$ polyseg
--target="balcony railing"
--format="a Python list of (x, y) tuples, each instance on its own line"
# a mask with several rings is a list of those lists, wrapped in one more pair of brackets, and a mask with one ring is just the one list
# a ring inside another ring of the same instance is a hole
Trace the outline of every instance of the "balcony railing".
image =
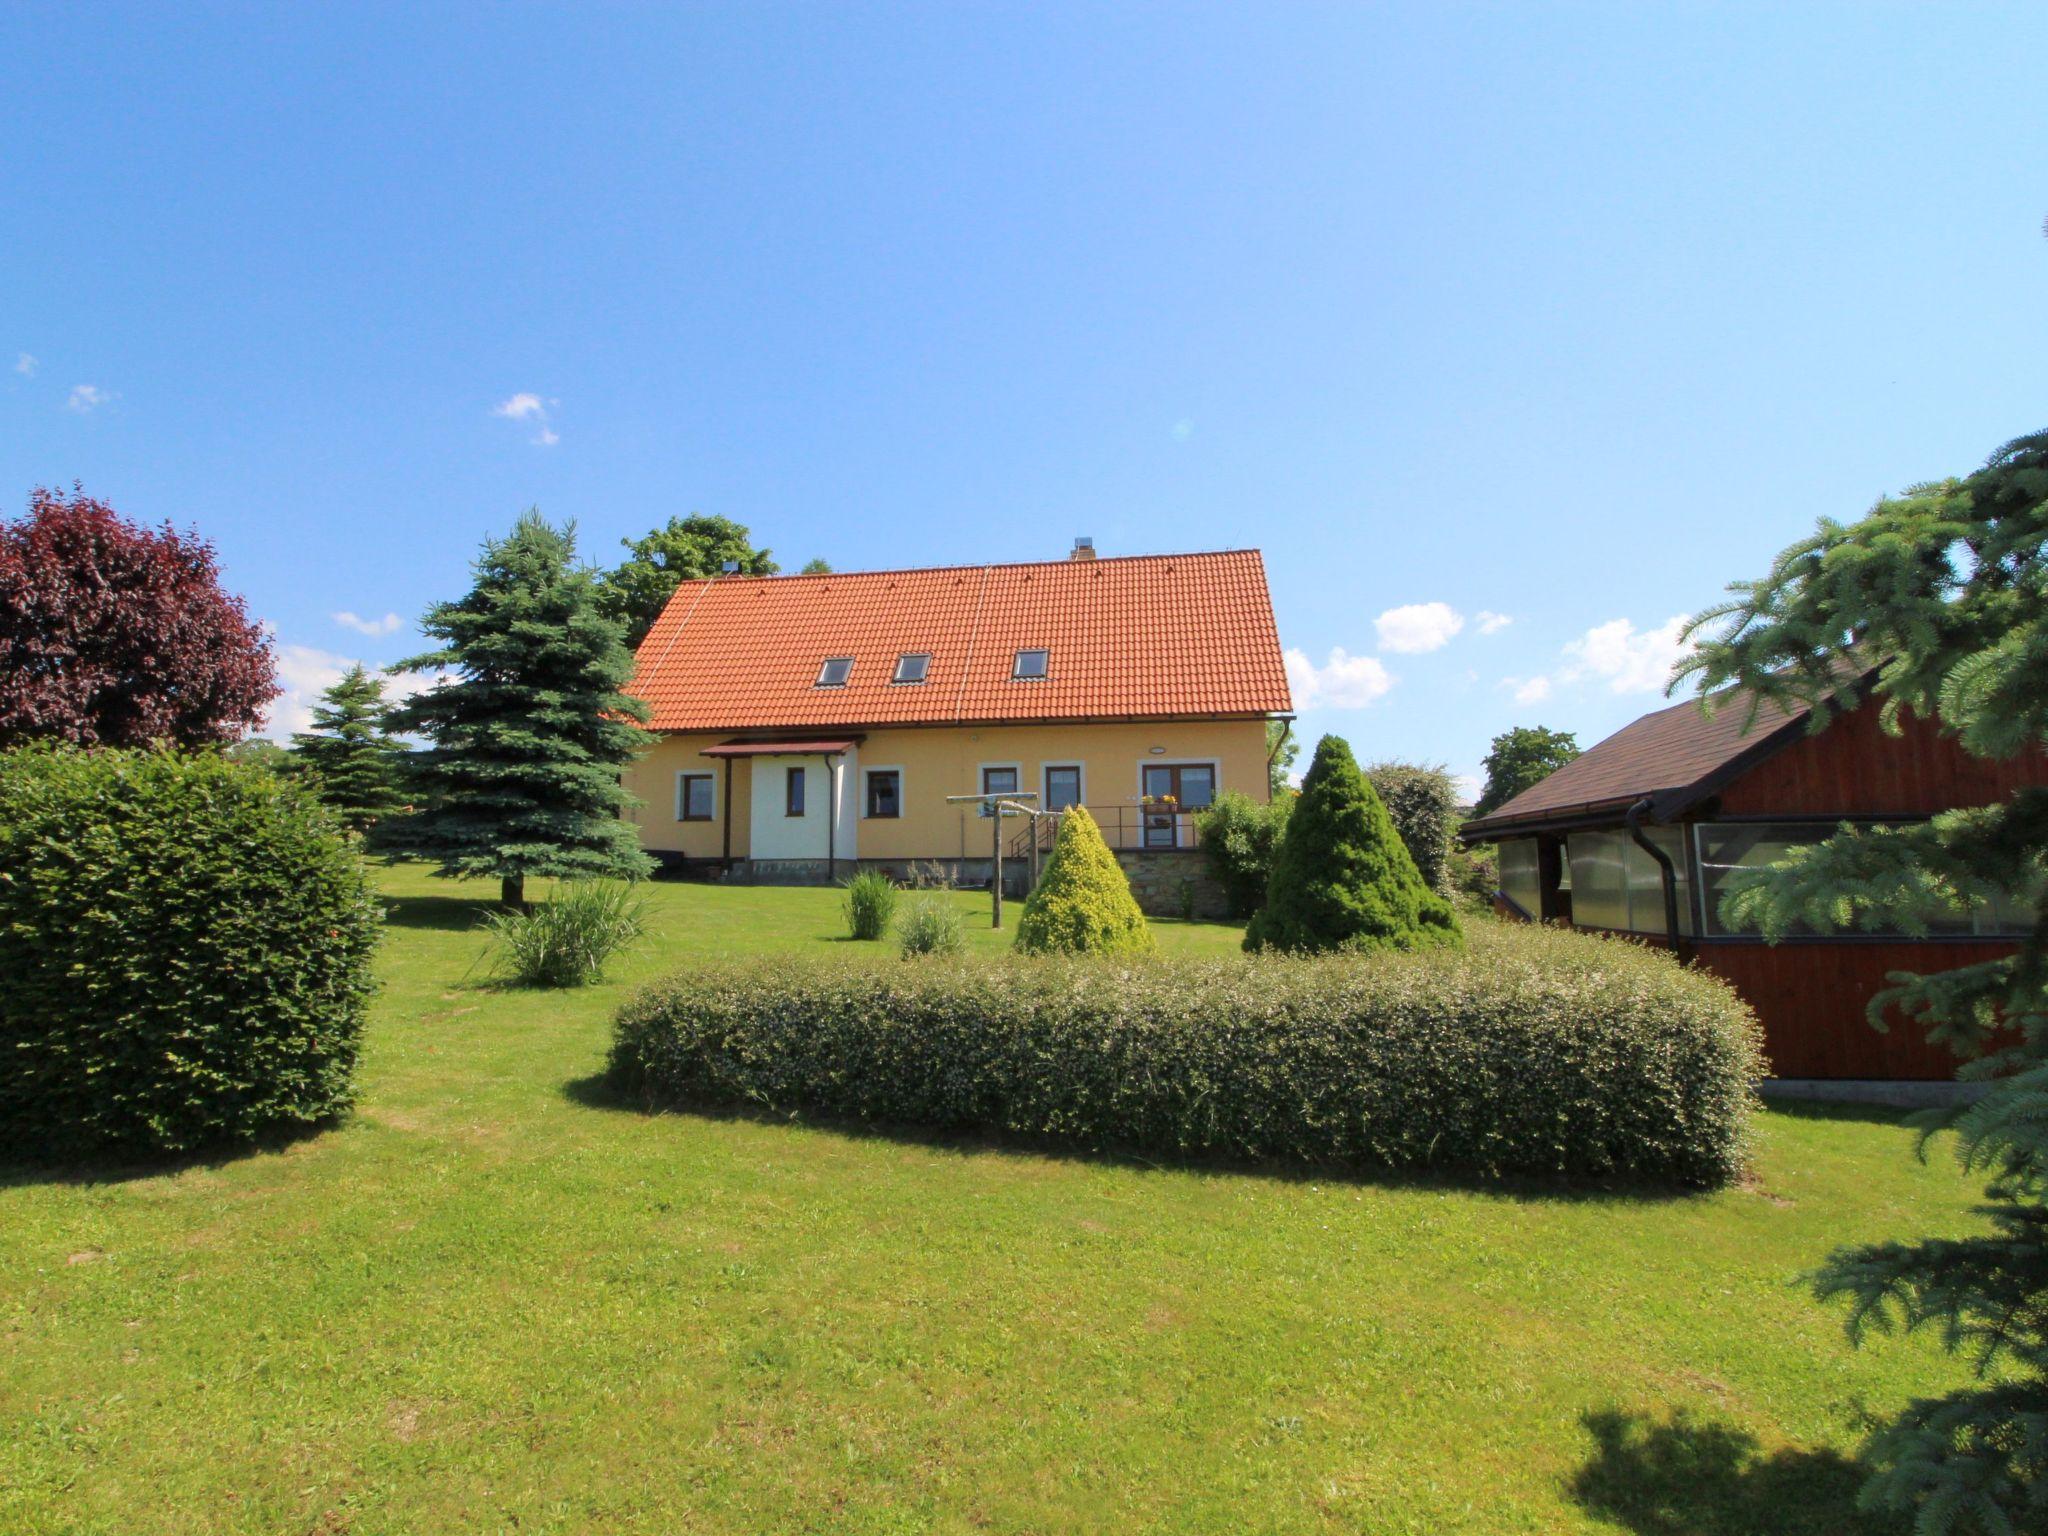
[[(1089, 804), (1085, 807), (1099, 827), (1109, 848), (1120, 851), (1167, 851), (1199, 847), (1199, 836), (1196, 820), (1198, 809), (1171, 805), (1126, 803), (1106, 805)], [(1010, 844), (1012, 855), (1027, 855), (1035, 831), (1041, 852), (1049, 851), (1057, 834), (1058, 813), (1035, 818), (1032, 825), (1020, 830)]]

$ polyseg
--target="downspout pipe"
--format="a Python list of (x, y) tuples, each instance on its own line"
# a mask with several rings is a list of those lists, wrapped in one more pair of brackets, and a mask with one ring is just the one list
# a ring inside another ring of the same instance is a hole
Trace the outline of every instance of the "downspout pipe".
[(1625, 824), (1631, 839), (1658, 864), (1667, 936), (1674, 954), (1682, 960), (1690, 957), (1679, 927), (1675, 868), (1669, 856), (1648, 838), (1642, 827), (1642, 819), (1653, 810), (1652, 798), (1644, 796), (1632, 804), (1625, 814)]

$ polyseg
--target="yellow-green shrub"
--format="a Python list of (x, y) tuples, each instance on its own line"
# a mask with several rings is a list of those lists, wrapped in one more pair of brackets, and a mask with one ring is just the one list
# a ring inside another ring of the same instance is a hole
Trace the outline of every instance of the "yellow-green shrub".
[(1036, 890), (1027, 899), (1016, 930), (1015, 948), (1028, 953), (1095, 954), (1132, 954), (1150, 951), (1155, 940), (1130, 888), (1126, 876), (1089, 813), (1078, 804), (1063, 812), (1058, 835)]

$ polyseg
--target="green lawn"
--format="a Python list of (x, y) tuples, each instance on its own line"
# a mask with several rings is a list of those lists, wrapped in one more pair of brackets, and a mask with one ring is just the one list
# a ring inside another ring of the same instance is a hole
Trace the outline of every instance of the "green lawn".
[[(1769, 1112), (1753, 1187), (1683, 1198), (1182, 1170), (740, 1120), (644, 1116), (607, 1105), (590, 1090), (623, 986), (708, 952), (811, 948), (845, 956), (832, 892), (655, 886), (655, 931), (614, 985), (568, 994), (501, 993), (468, 981), (480, 890), (386, 871), (396, 907), (354, 1122), (281, 1151), (128, 1176), (0, 1178), (0, 1532), (1416, 1532), (1834, 1532), (1850, 1528), (1858, 1415), (1953, 1381), (1956, 1368), (1915, 1341), (1853, 1351), (1791, 1279), (1843, 1239), (1970, 1227), (1969, 1188), (1942, 1158), (1917, 1166), (1908, 1133), (1879, 1113)], [(1228, 927), (1163, 924), (1168, 951), (1234, 946)], [(989, 947), (985, 898), (959, 897)]]

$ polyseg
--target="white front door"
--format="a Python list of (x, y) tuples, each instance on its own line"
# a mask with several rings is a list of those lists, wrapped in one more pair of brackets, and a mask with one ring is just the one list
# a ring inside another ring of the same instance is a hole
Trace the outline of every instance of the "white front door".
[(751, 759), (750, 856), (757, 860), (850, 861), (857, 857), (855, 808), (851, 786), (858, 775), (854, 750), (839, 756), (762, 756)]

